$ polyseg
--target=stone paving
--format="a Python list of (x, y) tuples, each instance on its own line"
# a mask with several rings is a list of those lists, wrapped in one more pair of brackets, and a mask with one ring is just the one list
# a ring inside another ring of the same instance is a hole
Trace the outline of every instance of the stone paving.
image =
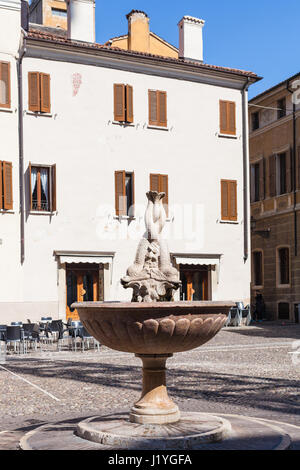
[[(192, 411), (235, 414), (264, 418), (300, 426), (300, 400), (298, 392), (300, 383), (300, 356), (291, 354), (295, 349), (295, 342), (300, 340), (300, 325), (263, 322), (250, 327), (232, 328), (223, 329), (211, 342), (196, 350), (174, 355), (168, 362), (168, 385), (169, 393), (183, 411)], [(1, 415), (0, 430), (0, 449), (8, 449), (15, 448), (20, 436), (32, 427), (46, 422), (90, 416), (107, 412), (128, 410), (133, 403), (140, 396), (141, 378), (141, 362), (131, 354), (122, 353), (101, 347), (99, 352), (95, 350), (85, 351), (55, 351), (55, 347), (49, 346), (47, 351), (31, 353), (23, 356), (13, 355), (7, 357), (7, 362), (0, 367), (0, 411)]]

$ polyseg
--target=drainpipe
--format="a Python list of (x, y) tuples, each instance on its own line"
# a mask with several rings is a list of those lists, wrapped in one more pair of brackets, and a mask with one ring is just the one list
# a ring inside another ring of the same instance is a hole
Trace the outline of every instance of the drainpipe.
[[(297, 140), (296, 129), (296, 105), (293, 101), (293, 160), (292, 164), (293, 168), (293, 200), (294, 222), (294, 250), (295, 256), (297, 256), (298, 250), (298, 245), (297, 241), (298, 231), (297, 217), (296, 204), (296, 193), (297, 187), (296, 189), (297, 184), (296, 175), (296, 144)], [(291, 83), (287, 82), (287, 89), (293, 96), (293, 94), (295, 90), (290, 89), (290, 84)]]
[(247, 124), (248, 116), (248, 108), (247, 95), (248, 89), (250, 85), (250, 80), (247, 76), (247, 81), (242, 89), (242, 103), (243, 137), (243, 194), (244, 216), (244, 262), (246, 262), (249, 256), (249, 236), (248, 232), (249, 226), (248, 215), (249, 217), (248, 200), (248, 168), (249, 164), (248, 151), (248, 128)]
[(22, 46), (17, 62), (18, 90), (18, 123), (19, 145), (19, 184), (20, 206), (20, 242), (21, 264), (23, 264), (25, 259), (25, 214), (24, 191), (24, 155), (23, 132), (23, 103), (22, 70), (22, 64), (23, 58), (26, 52), (26, 33), (23, 29), (22, 33), (23, 35), (23, 42)]

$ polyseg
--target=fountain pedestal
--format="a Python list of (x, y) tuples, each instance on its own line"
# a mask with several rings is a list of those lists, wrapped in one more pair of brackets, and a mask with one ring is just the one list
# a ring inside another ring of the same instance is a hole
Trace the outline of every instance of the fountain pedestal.
[(178, 422), (180, 418), (180, 414), (178, 406), (172, 401), (167, 392), (166, 381), (166, 362), (168, 358), (173, 356), (173, 354), (161, 354), (157, 355), (143, 354), (135, 354), (143, 361), (143, 385), (141, 398), (133, 407), (130, 414), (130, 421), (134, 423), (143, 424), (165, 424)]

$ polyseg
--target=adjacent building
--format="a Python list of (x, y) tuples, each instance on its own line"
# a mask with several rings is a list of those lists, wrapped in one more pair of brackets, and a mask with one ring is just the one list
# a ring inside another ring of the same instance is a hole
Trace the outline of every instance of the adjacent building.
[[(35, 23), (25, 31), (20, 27), (21, 5), (18, 1), (0, 0), (1, 40), (0, 114), (1, 128), (6, 130), (1, 137), (1, 163), (2, 173), (0, 221), (0, 316), (2, 324), (16, 319), (36, 321), (42, 316), (77, 318), (70, 305), (77, 300), (130, 300), (131, 293), (121, 288), (120, 279), (134, 258), (137, 244), (144, 231), (145, 192), (150, 189), (164, 192), (167, 217), (165, 235), (168, 239), (173, 262), (180, 270), (182, 289), (177, 298), (193, 300), (229, 300), (250, 302), (250, 218), (247, 89), (259, 79), (254, 73), (203, 63), (202, 20), (186, 16), (179, 22), (179, 57), (172, 57), (167, 44), (166, 52), (116, 47), (114, 43), (101, 45), (95, 42), (94, 4), (93, 0), (73, 0), (68, 3), (68, 24), (66, 34), (61, 33), (62, 29)], [(127, 16), (131, 22), (145, 20), (146, 13), (134, 11)], [(13, 18), (15, 28), (8, 26)]]
[(251, 204), (252, 246), (252, 296), (253, 302), (257, 291), (263, 294), (266, 306), (266, 315), (268, 319), (275, 319), (299, 321), (298, 306), (300, 302), (300, 218), (299, 214), (300, 204), (300, 125), (299, 118), (300, 112), (299, 97), (300, 73), (269, 89), (249, 101), (250, 139)]

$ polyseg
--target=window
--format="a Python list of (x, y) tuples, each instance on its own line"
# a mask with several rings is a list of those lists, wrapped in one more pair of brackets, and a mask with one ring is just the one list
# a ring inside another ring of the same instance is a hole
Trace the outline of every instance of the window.
[(290, 153), (280, 153), (282, 154), (274, 155), (270, 156), (269, 161), (269, 193), (270, 197), (272, 197), (290, 192), (292, 183), (291, 178), (291, 160)]
[(132, 86), (128, 85), (120, 84), (114, 84), (114, 121), (133, 123), (133, 90)]
[(290, 264), (289, 253), (289, 249), (288, 247), (278, 248), (278, 275), (279, 285), (289, 285), (290, 283)]
[(282, 117), (286, 116), (286, 98), (283, 98), (277, 101), (277, 109), (278, 107), (277, 115), (277, 119), (281, 119)]
[(251, 165), (251, 202), (256, 202), (260, 200), (260, 165), (261, 164), (258, 163)]
[(0, 209), (9, 210), (13, 210), (13, 198), (12, 177), (12, 162), (0, 161)]
[(259, 129), (260, 125), (259, 116), (259, 112), (256, 112), (252, 113), (252, 129), (253, 131)]
[(49, 166), (45, 166), (35, 165), (29, 164), (29, 175), (30, 197), (30, 211), (40, 211), (51, 212), (56, 211), (56, 165)]
[(55, 8), (52, 8), (52, 13), (53, 15), (62, 17), (67, 18), (67, 10)]
[(0, 62), (0, 107), (5, 108), (10, 108), (11, 104), (10, 87), (10, 63), (6, 62)]
[(167, 217), (168, 215), (168, 206), (169, 202), (168, 197), (168, 175), (156, 174), (150, 174), (150, 190), (152, 191), (163, 192), (165, 193), (165, 197), (163, 199), (163, 203), (166, 213)]
[(221, 219), (224, 221), (237, 221), (237, 181), (233, 180), (221, 180)]
[(278, 177), (277, 182), (277, 194), (282, 195), (280, 194), (284, 194), (287, 192), (286, 177), (286, 154), (284, 153), (277, 156), (277, 173)]
[(31, 112), (51, 113), (50, 85), (50, 75), (42, 73), (36, 72), (28, 72), (28, 107)]
[(278, 303), (278, 318), (284, 320), (288, 320), (289, 318), (289, 303), (285, 302), (282, 302)]
[(115, 174), (115, 207), (117, 216), (127, 216), (134, 217), (134, 172), (116, 171)]
[(220, 100), (219, 105), (220, 103), (220, 134), (236, 135), (236, 104), (235, 102), (227, 101)]
[(263, 284), (263, 256), (262, 251), (257, 251), (253, 252), (253, 282), (254, 286), (262, 286)]
[(167, 127), (167, 93), (164, 91), (150, 90), (148, 91), (149, 109), (149, 125), (152, 125), (162, 127)]

